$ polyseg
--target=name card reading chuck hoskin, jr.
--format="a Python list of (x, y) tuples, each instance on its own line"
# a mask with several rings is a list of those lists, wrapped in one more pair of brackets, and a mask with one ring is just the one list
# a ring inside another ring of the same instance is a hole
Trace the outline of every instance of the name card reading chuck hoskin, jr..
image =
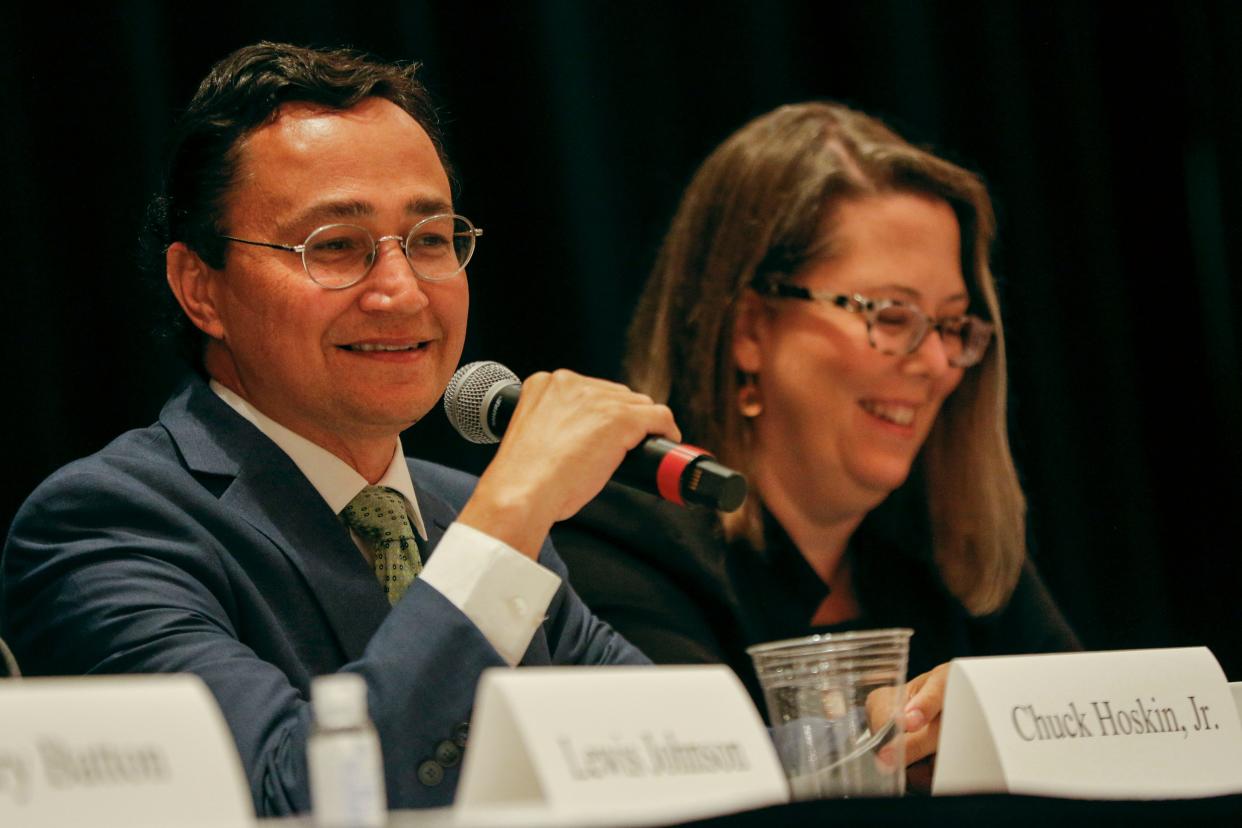
[(1242, 733), (1238, 711), (1225, 676), (1209, 649), (1190, 648), (955, 659), (950, 666), (933, 794), (996, 792), (1102, 799), (1161, 799), (1215, 796), (1242, 792)]
[(676, 667), (562, 667), (486, 670), (480, 682), (456, 807), (460, 821), (475, 825), (626, 825), (665, 824), (787, 801), (789, 788), (763, 722), (736, 676), (725, 666)]
[(40, 678), (0, 680), (0, 826), (19, 828), (113, 828), (244, 828), (255, 824), (251, 799), (234, 743), (214, 699), (200, 679), (191, 675), (152, 675), (127, 677)]

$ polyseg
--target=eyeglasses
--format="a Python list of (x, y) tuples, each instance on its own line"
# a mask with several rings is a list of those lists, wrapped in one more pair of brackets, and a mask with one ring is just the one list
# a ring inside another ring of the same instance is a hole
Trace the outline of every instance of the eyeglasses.
[(271, 248), (300, 254), (307, 275), (324, 289), (339, 290), (355, 285), (367, 275), (377, 258), (380, 244), (388, 240), (398, 241), (416, 276), (427, 281), (443, 281), (455, 276), (465, 268), (473, 255), (477, 239), (483, 232), (462, 215), (438, 214), (422, 219), (412, 227), (406, 236), (388, 235), (376, 239), (363, 227), (347, 224), (331, 224), (316, 228), (300, 245), (287, 245), (244, 239), (226, 235), (219, 237), (239, 243)]
[(821, 301), (853, 313), (861, 314), (866, 322), (869, 345), (883, 353), (893, 355), (907, 355), (917, 350), (930, 330), (936, 330), (940, 336), (949, 365), (965, 368), (978, 364), (987, 351), (994, 329), (992, 324), (972, 315), (961, 315), (932, 320), (918, 306), (895, 300), (870, 300), (858, 294), (848, 295), (814, 290), (794, 284), (757, 279), (750, 285), (758, 294), (769, 297)]

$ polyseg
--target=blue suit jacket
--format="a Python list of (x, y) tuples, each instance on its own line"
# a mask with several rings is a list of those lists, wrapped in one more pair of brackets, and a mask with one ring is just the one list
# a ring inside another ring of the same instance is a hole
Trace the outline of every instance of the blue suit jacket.
[[(390, 803), (397, 808), (451, 803), (461, 766), (452, 744), (463, 744), (480, 671), (505, 663), (472, 622), (438, 592), (418, 580), (391, 609), (376, 579), (340, 521), (284, 452), (195, 378), (167, 403), (156, 425), (123, 435), (100, 452), (59, 470), (36, 490), (14, 519), (0, 571), (7, 612), (5, 632), (27, 674), (194, 672), (209, 684), (233, 732), (259, 814), (285, 814), (310, 808), (304, 748), (312, 724), (308, 690), (312, 676), (343, 670), (360, 672), (368, 682), (371, 714), (381, 735)], [(568, 585), (565, 567), (547, 542), (539, 561), (564, 579), (523, 659), (523, 664), (594, 664), (646, 662), (640, 653), (592, 615)], [(410, 466), (432, 551), (473, 488), (474, 477), (413, 459)]]

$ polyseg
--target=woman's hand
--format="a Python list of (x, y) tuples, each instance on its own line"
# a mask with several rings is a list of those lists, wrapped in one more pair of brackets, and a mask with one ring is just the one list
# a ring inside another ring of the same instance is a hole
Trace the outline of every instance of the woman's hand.
[(930, 791), (935, 756), (938, 746), (944, 697), (947, 681), (949, 664), (945, 663), (910, 680), (906, 685), (909, 699), (905, 707), (907, 785), (912, 790), (925, 793)]

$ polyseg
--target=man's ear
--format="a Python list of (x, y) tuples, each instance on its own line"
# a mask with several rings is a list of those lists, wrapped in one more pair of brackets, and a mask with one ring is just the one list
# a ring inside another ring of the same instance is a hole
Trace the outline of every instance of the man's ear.
[(752, 374), (759, 374), (768, 329), (771, 321), (768, 309), (763, 299), (751, 291), (746, 291), (740, 298), (733, 325), (732, 352), (736, 368), (743, 373)]
[(215, 298), (219, 273), (208, 266), (199, 255), (181, 241), (171, 244), (166, 253), (166, 277), (170, 288), (185, 313), (195, 326), (214, 339), (224, 339), (224, 325), (217, 310)]

